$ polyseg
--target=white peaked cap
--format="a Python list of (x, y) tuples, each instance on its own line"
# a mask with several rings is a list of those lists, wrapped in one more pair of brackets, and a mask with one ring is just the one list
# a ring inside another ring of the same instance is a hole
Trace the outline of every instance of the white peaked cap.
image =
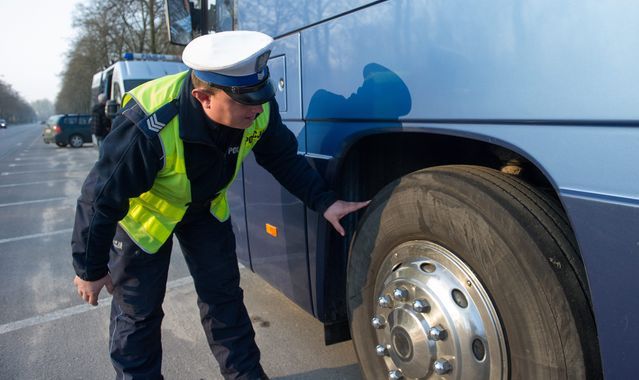
[(198, 71), (207, 71), (229, 76), (245, 76), (256, 74), (265, 64), (273, 42), (273, 38), (263, 33), (254, 31), (230, 31), (204, 35), (196, 38), (187, 45), (182, 56), (183, 62), (192, 69)]

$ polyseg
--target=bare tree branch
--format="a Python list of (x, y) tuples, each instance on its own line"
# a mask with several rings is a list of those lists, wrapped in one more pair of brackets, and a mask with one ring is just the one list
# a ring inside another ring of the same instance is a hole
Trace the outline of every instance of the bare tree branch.
[(79, 4), (75, 9), (73, 26), (78, 32), (67, 55), (66, 67), (62, 73), (62, 86), (55, 102), (55, 110), (59, 113), (78, 113), (89, 112), (91, 101), (91, 83), (93, 74), (109, 66), (112, 62), (121, 58), (124, 52), (129, 51), (144, 53), (181, 54), (182, 48), (169, 43), (164, 23), (164, 5), (162, 0), (94, 0), (88, 5)]

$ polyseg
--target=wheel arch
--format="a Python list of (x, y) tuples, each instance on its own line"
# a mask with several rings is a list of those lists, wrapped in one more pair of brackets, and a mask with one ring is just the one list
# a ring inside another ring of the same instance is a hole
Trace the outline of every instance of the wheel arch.
[[(480, 134), (456, 133), (452, 131), (439, 131), (416, 127), (399, 129), (395, 128), (383, 128), (371, 130), (364, 134), (356, 134), (347, 139), (335, 156), (328, 168), (327, 174), (332, 185), (340, 191), (340, 195), (349, 195), (367, 198), (373, 196), (385, 185), (402, 176), (417, 170), (435, 166), (457, 164), (477, 165), (500, 170), (515, 170), (514, 166), (519, 166), (523, 170), (517, 175), (538, 189), (542, 189), (545, 194), (559, 200), (559, 188), (549, 171), (524, 148), (490, 136)], [(355, 184), (360, 183), (370, 186), (365, 180), (382, 183), (367, 190), (357, 189)], [(375, 171), (377, 179), (361, 171), (362, 167)], [(362, 165), (362, 158), (366, 158), (366, 165)], [(386, 169), (381, 174), (379, 168)], [(504, 169), (505, 165), (512, 167)], [(357, 193), (352, 192), (355, 187)], [(566, 211), (562, 204), (562, 211)]]

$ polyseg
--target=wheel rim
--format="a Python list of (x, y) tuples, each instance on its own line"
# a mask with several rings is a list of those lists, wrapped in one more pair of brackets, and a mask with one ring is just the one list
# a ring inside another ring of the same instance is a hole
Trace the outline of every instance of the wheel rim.
[(82, 145), (83, 143), (83, 139), (79, 136), (76, 135), (71, 137), (70, 144), (75, 147), (78, 147)]
[(377, 341), (377, 347), (370, 348), (383, 358), (390, 379), (424, 379), (444, 375), (448, 378), (467, 379), (506, 379), (508, 372), (505, 339), (496, 310), (487, 292), (470, 268), (452, 252), (433, 242), (420, 240), (406, 242), (393, 249), (381, 265), (375, 284), (374, 314), (370, 317)]

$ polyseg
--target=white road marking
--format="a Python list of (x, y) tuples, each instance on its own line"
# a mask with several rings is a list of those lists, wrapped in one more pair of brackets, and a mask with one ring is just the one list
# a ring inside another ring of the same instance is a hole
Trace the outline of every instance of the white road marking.
[[(25, 328), (40, 325), (49, 322), (72, 316), (94, 310), (100, 309), (111, 305), (112, 297), (100, 298), (97, 306), (92, 306), (88, 304), (84, 304), (70, 307), (63, 309), (21, 320), (0, 325), (0, 335)], [(171, 290), (186, 285), (194, 283), (190, 276), (167, 282), (167, 290)]]
[[(106, 307), (111, 305), (112, 297), (110, 296), (104, 298), (100, 298), (97, 306), (93, 306), (88, 304), (84, 304), (53, 311), (49, 313), (28, 318), (21, 320), (0, 325), (0, 335), (25, 328), (40, 325), (49, 322), (72, 316), (94, 310)], [(166, 288), (169, 291), (193, 283), (193, 279), (190, 277), (185, 277), (168, 282)], [(239, 269), (245, 269), (244, 265), (238, 262)]]
[(42, 156), (30, 155), (27, 157), (18, 157), (14, 158), (14, 161), (33, 161), (31, 160), (45, 161), (49, 160), (52, 158), (51, 155)]
[(82, 169), (78, 168), (74, 170), (65, 169), (43, 170), (27, 171), (5, 172), (0, 173), (0, 175), (4, 176), (18, 174), (24, 174), (43, 173), (64, 172), (72, 173), (73, 172), (81, 172), (85, 173), (90, 169), (88, 168), (85, 170), (80, 170)]
[(54, 183), (58, 182), (62, 182), (71, 181), (78, 179), (82, 179), (78, 177), (79, 178), (69, 178), (53, 180), (41, 181), (29, 182), (21, 183), (17, 183), (0, 185), (0, 188), (5, 188), (23, 186), (37, 185)]
[(10, 238), (0, 239), (0, 244), (6, 243), (23, 240), (42, 237), (50, 236), (58, 234), (68, 233), (72, 232), (73, 228), (69, 228), (69, 229), (60, 230), (43, 233), (40, 233)]
[(70, 198), (64, 197), (57, 197), (55, 198), (50, 198), (37, 200), (27, 201), (18, 202), (1, 204), (0, 203), (0, 207), (4, 207), (15, 206), (30, 204), (39, 203), (69, 199)]
[(14, 167), (31, 166), (38, 165), (42, 166), (44, 164), (41, 162), (32, 162), (28, 163), (24, 162), (26, 163), (17, 163), (8, 164), (8, 167)]

